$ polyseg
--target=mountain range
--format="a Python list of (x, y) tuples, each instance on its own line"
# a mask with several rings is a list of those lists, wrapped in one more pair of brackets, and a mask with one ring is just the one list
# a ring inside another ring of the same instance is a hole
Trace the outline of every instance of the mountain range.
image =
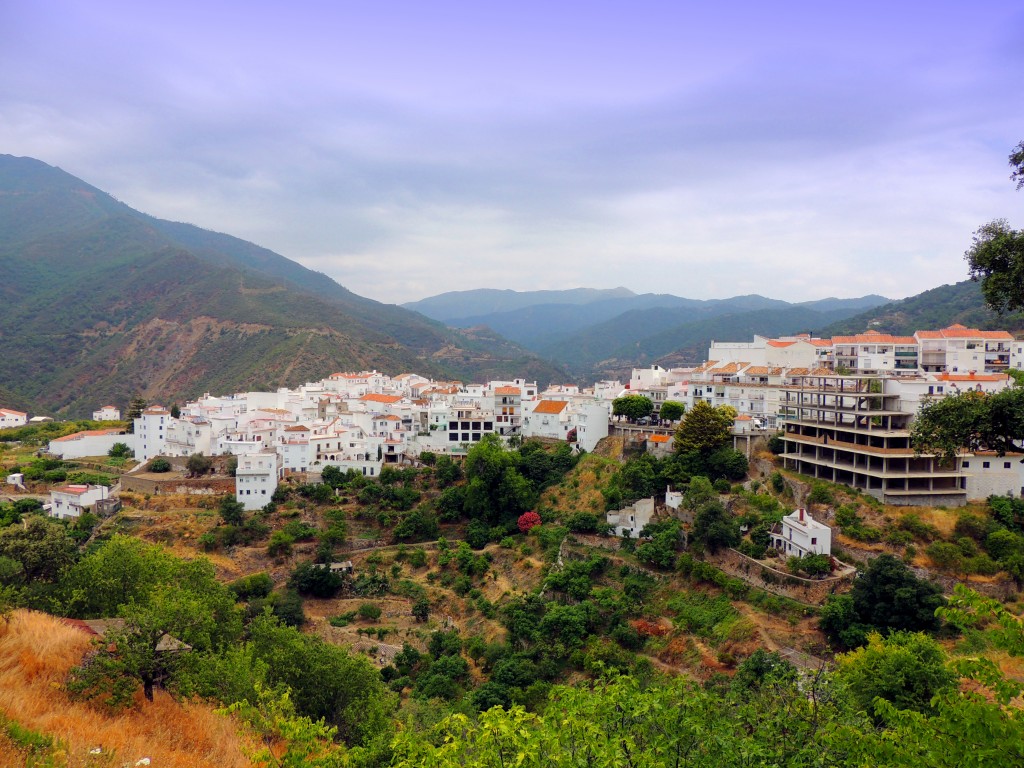
[(203, 393), (294, 386), (338, 370), (374, 368), (391, 373), (413, 370), (430, 376), (475, 381), (521, 375), (545, 383), (627, 377), (634, 366), (691, 365), (704, 361), (711, 340), (749, 340), (754, 334), (779, 335), (806, 332), (825, 337), (874, 329), (904, 334), (959, 322), (984, 328), (1024, 329), (1024, 315), (1000, 318), (985, 308), (978, 285), (967, 281), (894, 302), (877, 295), (794, 303), (753, 295), (702, 301), (665, 294), (637, 294), (625, 288), (554, 291), (477, 290), (446, 293), (398, 307), (358, 296), (330, 278), (260, 246), (226, 235), (140, 213), (87, 183), (35, 159), (0, 155), (0, 405), (61, 416), (83, 416), (104, 403), (125, 404), (134, 394), (166, 403), (181, 402)]
[(415, 312), (358, 296), (327, 277), (271, 251), (231, 236), (145, 215), (68, 173), (34, 159), (0, 155), (0, 404), (60, 415), (80, 416), (107, 402), (124, 403), (135, 394), (169, 403), (211, 392), (291, 386), (340, 370), (375, 368), (395, 373), (412, 369), (427, 375), (472, 380), (517, 375), (548, 381), (565, 378), (565, 370), (486, 330), (459, 331)]
[[(755, 333), (776, 335), (801, 332), (817, 332), (835, 322), (891, 302), (878, 294), (851, 299), (829, 298), (795, 304), (754, 294), (714, 300), (697, 300), (666, 294), (636, 294), (622, 287), (610, 290), (585, 289), (525, 292), (482, 290), (447, 293), (403, 305), (458, 328), (489, 328), (540, 355), (567, 365), (574, 376), (583, 380), (627, 377), (630, 368), (658, 363), (664, 365), (693, 365), (703, 360), (711, 340), (745, 340)], [(480, 312), (490, 305), (492, 311)]]

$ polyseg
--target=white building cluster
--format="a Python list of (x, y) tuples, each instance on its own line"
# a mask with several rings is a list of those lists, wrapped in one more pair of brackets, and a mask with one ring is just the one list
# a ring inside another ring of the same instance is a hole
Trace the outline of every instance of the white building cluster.
[(329, 466), (377, 477), (384, 465), (414, 461), (424, 451), (462, 456), (486, 435), (558, 438), (571, 442), (583, 450), (592, 450), (607, 433), (611, 400), (574, 387), (556, 387), (540, 393), (536, 383), (518, 379), (469, 385), (434, 381), (412, 373), (392, 377), (373, 371), (356, 373), (336, 373), (320, 381), (274, 392), (249, 392), (217, 397), (208, 394), (184, 406), (176, 419), (162, 406), (150, 406), (135, 421), (134, 445), (136, 458), (144, 462), (156, 456), (233, 455), (238, 457), (236, 496), (248, 509), (265, 506), (279, 479), (293, 473), (318, 472)]

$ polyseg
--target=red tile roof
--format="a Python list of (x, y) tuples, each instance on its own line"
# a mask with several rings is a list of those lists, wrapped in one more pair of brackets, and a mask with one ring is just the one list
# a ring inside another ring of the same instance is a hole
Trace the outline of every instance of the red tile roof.
[(392, 404), (401, 401), (403, 397), (396, 395), (389, 395), (370, 393), (358, 398), (362, 401), (367, 402), (373, 402), (385, 404)]
[(563, 401), (541, 400), (532, 412), (542, 414), (560, 414), (568, 405), (568, 401)]

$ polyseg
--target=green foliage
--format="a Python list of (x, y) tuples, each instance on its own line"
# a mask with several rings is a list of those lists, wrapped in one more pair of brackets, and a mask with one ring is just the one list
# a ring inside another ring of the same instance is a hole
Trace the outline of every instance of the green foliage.
[(632, 421), (648, 417), (652, 414), (654, 409), (653, 402), (644, 395), (631, 394), (615, 398), (612, 402), (612, 416), (623, 416)]
[(190, 477), (198, 477), (206, 474), (213, 468), (213, 462), (211, 458), (199, 453), (195, 453), (190, 456), (186, 462), (186, 469)]
[(685, 416), (677, 428), (675, 436), (675, 451), (680, 454), (695, 452), (706, 455), (729, 443), (731, 439), (731, 429), (737, 412), (729, 406), (713, 406), (703, 400), (697, 402)]
[(239, 600), (249, 600), (255, 598), (267, 598), (273, 589), (273, 580), (266, 571), (242, 577), (227, 585)]
[(357, 610), (357, 614), (360, 619), (367, 621), (378, 621), (383, 613), (380, 606), (374, 603), (366, 602), (360, 604)]
[(149, 462), (148, 471), (155, 473), (165, 473), (170, 471), (172, 467), (169, 461), (161, 457), (156, 457)]
[(331, 598), (337, 595), (345, 583), (341, 575), (331, 572), (328, 567), (308, 562), (302, 562), (294, 569), (289, 579), (289, 586), (296, 590), (301, 594), (322, 598)]
[(693, 541), (713, 552), (724, 547), (735, 547), (740, 541), (739, 522), (727, 512), (723, 505), (716, 499), (703, 503), (695, 515), (693, 529), (691, 536)]
[(218, 511), (221, 517), (226, 524), (234, 526), (242, 525), (244, 519), (245, 509), (243, 504), (237, 501), (233, 495), (225, 495), (221, 497), (218, 506)]
[(1013, 230), (1005, 219), (996, 219), (975, 230), (971, 247), (965, 253), (971, 279), (981, 283), (981, 289), (987, 305), (999, 314), (1024, 310), (1024, 232)]
[(873, 559), (866, 569), (854, 583), (853, 589), (846, 595), (830, 596), (820, 614), (820, 628), (837, 644), (849, 648), (862, 644), (871, 628), (885, 633), (893, 631), (935, 631), (940, 625), (935, 611), (945, 604), (940, 588), (915, 576), (904, 563), (887, 554)]
[(636, 547), (635, 554), (640, 562), (660, 568), (667, 569), (674, 567), (677, 549), (681, 546), (681, 525), (676, 519), (663, 522), (655, 523), (649, 523), (640, 531), (640, 538), (650, 538)]
[(971, 390), (947, 395), (942, 398), (924, 401), (913, 424), (911, 438), (915, 451), (922, 453), (934, 453), (952, 461), (963, 450), (974, 452), (987, 449), (1002, 455), (1008, 451), (1019, 450), (1024, 437), (1024, 387), (1011, 387), (994, 394), (988, 394)]
[(922, 633), (895, 632), (884, 638), (878, 633), (869, 634), (866, 646), (838, 657), (840, 678), (848, 685), (858, 708), (884, 722), (884, 715), (877, 710), (874, 703), (877, 697), (889, 702), (897, 709), (928, 713), (935, 712), (931, 702), (934, 697), (951, 689), (957, 676), (947, 667), (943, 651), (936, 641)]
[(676, 401), (665, 401), (661, 406), (659, 413), (659, 418), (663, 420), (672, 421), (679, 420), (684, 414), (686, 409), (684, 404)]
[(130, 458), (133, 454), (132, 450), (126, 443), (120, 442), (116, 442), (109, 450), (107, 455), (111, 457), (124, 458)]
[(65, 527), (50, 519), (34, 516), (25, 520), (22, 526), (10, 526), (0, 530), (0, 557), (8, 558), (20, 564), (21, 582), (28, 585), (56, 582), (74, 562), (75, 546)]

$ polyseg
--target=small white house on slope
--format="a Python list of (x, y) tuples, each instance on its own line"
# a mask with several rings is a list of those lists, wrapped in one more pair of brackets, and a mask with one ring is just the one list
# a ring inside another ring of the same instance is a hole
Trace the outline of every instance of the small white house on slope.
[(813, 554), (822, 554), (829, 555), (831, 551), (831, 527), (813, 519), (804, 508), (799, 508), (783, 518), (781, 522), (774, 527), (771, 533), (772, 546), (785, 556), (801, 557)]

